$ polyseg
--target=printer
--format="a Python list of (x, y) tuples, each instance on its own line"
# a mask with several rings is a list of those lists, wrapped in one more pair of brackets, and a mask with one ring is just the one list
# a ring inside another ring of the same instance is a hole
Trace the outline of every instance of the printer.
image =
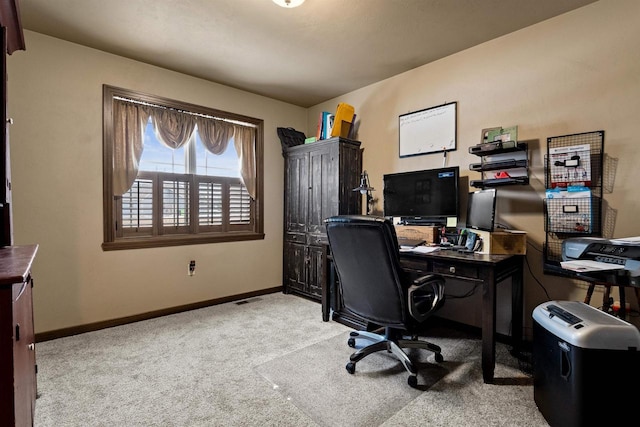
[(632, 277), (636, 277), (640, 276), (640, 237), (617, 239), (610, 239), (594, 237), (579, 237), (577, 238), (568, 238), (562, 242), (562, 257), (563, 261), (585, 260), (590, 260), (618, 265), (622, 265), (627, 274)]

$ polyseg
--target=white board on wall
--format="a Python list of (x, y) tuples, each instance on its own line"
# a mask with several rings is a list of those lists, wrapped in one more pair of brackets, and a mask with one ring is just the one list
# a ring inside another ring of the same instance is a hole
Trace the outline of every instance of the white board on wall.
[(457, 102), (453, 102), (405, 114), (399, 116), (399, 156), (404, 157), (441, 152), (452, 151), (456, 149), (456, 130)]

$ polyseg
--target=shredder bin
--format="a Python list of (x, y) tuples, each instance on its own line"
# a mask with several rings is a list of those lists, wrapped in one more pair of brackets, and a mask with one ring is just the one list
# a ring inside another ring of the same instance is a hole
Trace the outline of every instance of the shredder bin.
[(547, 422), (553, 427), (564, 427), (594, 425), (637, 425), (636, 408), (639, 401), (637, 393), (630, 393), (626, 390), (636, 390), (640, 383), (640, 331), (634, 326), (620, 319), (581, 302), (567, 301), (548, 301), (536, 307), (533, 312), (533, 355), (534, 401)]

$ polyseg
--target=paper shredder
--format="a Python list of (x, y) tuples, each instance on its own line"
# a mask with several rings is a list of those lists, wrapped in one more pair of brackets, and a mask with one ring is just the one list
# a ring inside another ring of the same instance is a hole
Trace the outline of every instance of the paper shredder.
[(637, 393), (629, 393), (625, 390), (635, 390), (640, 383), (640, 332), (634, 325), (581, 302), (571, 301), (550, 301), (537, 306), (533, 312), (533, 355), (534, 401), (549, 425), (566, 427), (592, 425), (631, 425), (639, 401)]

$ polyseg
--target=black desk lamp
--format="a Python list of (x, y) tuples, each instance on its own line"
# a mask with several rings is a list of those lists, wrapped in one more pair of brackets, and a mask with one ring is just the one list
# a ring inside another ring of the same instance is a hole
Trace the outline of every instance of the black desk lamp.
[(366, 215), (370, 215), (370, 209), (373, 198), (371, 192), (375, 190), (373, 187), (370, 187), (368, 175), (366, 170), (362, 172), (361, 177), (360, 186), (351, 191), (359, 191), (361, 195), (366, 195)]

